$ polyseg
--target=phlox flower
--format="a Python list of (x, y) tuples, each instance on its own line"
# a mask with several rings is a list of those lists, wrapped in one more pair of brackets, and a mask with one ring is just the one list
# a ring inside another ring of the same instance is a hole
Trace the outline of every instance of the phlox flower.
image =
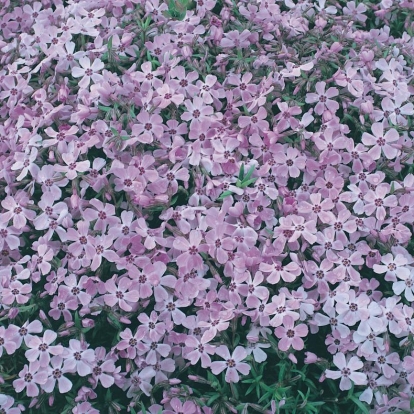
[(215, 352), (215, 347), (204, 342), (204, 341), (200, 340), (193, 336), (188, 336), (185, 341), (186, 347), (190, 348), (188, 353), (187, 353), (185, 358), (189, 360), (193, 366), (195, 364), (201, 359), (201, 365), (203, 368), (207, 368), (211, 366), (211, 360), (210, 355), (213, 355)]
[(32, 337), (32, 333), (41, 333), (43, 329), (41, 322), (37, 320), (31, 322), (27, 321), (20, 327), (12, 324), (8, 326), (8, 330), (13, 337), (13, 342), (15, 343), (16, 349), (20, 347), (24, 339), (26, 346)]
[(370, 300), (366, 294), (362, 293), (357, 297), (354, 290), (350, 290), (347, 297), (345, 301), (341, 298), (336, 305), (336, 310), (338, 314), (338, 321), (345, 324), (349, 326), (353, 326), (359, 321), (368, 319), (370, 315), (370, 311), (368, 309), (368, 305), (370, 302)]
[(18, 347), (14, 339), (15, 335), (15, 331), (14, 331), (13, 327), (8, 327), (7, 330), (4, 326), (0, 327), (0, 359), (3, 354), (3, 350), (5, 350), (8, 355), (10, 355), (14, 353)]
[(16, 229), (21, 229), (27, 224), (27, 220), (32, 221), (36, 216), (36, 212), (32, 210), (27, 209), (25, 205), (21, 205), (16, 199), (8, 195), (3, 200), (1, 203), (2, 207), (8, 211), (0, 214), (0, 223), (7, 223), (12, 219), (13, 225)]
[(275, 330), (275, 334), (279, 339), (278, 348), (283, 351), (287, 351), (291, 345), (293, 349), (297, 350), (301, 350), (304, 346), (304, 342), (302, 338), (307, 336), (308, 332), (308, 327), (304, 324), (300, 324), (295, 326), (293, 318), (288, 315), (283, 319), (283, 326), (278, 326)]
[(198, 230), (191, 230), (189, 234), (189, 239), (182, 237), (178, 237), (174, 239), (173, 246), (174, 248), (182, 252), (177, 258), (176, 261), (178, 266), (188, 271), (192, 269), (198, 269), (202, 268), (203, 264), (203, 260), (199, 253), (208, 251), (208, 245), (204, 244), (201, 244), (202, 238), (202, 233)]
[(81, 402), (83, 403), (79, 403), (73, 408), (72, 413), (75, 414), (99, 414), (99, 411), (92, 407), (91, 403), (87, 402)]
[(51, 344), (55, 341), (57, 337), (57, 333), (50, 330), (46, 330), (43, 335), (43, 339), (37, 336), (32, 336), (28, 341), (27, 345), (29, 349), (25, 352), (25, 356), (29, 362), (34, 362), (39, 360), (40, 366), (43, 368), (48, 366), (50, 361), (50, 354), (55, 355), (61, 355), (64, 349), (62, 345), (58, 345), (52, 346)]
[(130, 305), (136, 303), (139, 299), (139, 292), (136, 290), (130, 290), (132, 284), (132, 280), (127, 277), (123, 277), (118, 280), (117, 284), (115, 283), (115, 279), (113, 278), (105, 282), (105, 287), (108, 293), (104, 295), (104, 300), (107, 305), (112, 307), (118, 304), (121, 309), (127, 312), (131, 311), (133, 307)]
[(359, 3), (357, 7), (355, 1), (349, 1), (343, 9), (344, 16), (345, 15), (347, 15), (354, 19), (355, 19), (361, 22), (365, 22), (367, 18), (363, 13), (367, 12), (367, 8), (364, 3)]
[(62, 356), (64, 360), (64, 364), (63, 366), (65, 371), (74, 373), (76, 372), (79, 376), (83, 377), (90, 374), (92, 371), (92, 366), (95, 360), (95, 352), (91, 349), (87, 349), (88, 344), (75, 339), (70, 339), (68, 347), (63, 350)]
[(14, 406), (15, 401), (13, 397), (2, 394), (0, 394), (0, 411), (3, 410), (5, 414), (21, 414), (21, 406), (12, 408), (13, 404)]
[(127, 398), (132, 398), (135, 393), (140, 389), (145, 395), (150, 396), (150, 391), (151, 393), (152, 386), (150, 382), (153, 377), (153, 371), (151, 367), (146, 367), (140, 371), (135, 371), (131, 376), (125, 383), (124, 389), (128, 389), (127, 394)]
[(384, 124), (381, 122), (371, 124), (371, 130), (373, 135), (366, 132), (363, 133), (362, 138), (362, 143), (367, 146), (371, 147), (367, 154), (371, 156), (373, 160), (378, 160), (382, 152), (387, 159), (395, 159), (400, 151), (395, 147), (391, 145), (397, 141), (398, 141), (399, 137), (397, 130), (393, 129), (389, 129), (384, 135)]
[(342, 391), (351, 389), (352, 382), (357, 385), (366, 385), (367, 381), (367, 377), (365, 373), (355, 372), (363, 367), (363, 363), (358, 357), (354, 356), (350, 358), (347, 363), (345, 356), (341, 351), (333, 357), (334, 364), (341, 370), (339, 371), (326, 370), (325, 373), (326, 377), (332, 379), (337, 379), (341, 378), (339, 387)]
[(220, 46), (224, 48), (245, 48), (249, 46), (250, 44), (249, 37), (252, 33), (248, 30), (244, 30), (240, 34), (240, 32), (236, 30), (232, 30), (232, 31), (227, 32), (223, 38), (221, 39)]
[(16, 392), (22, 392), (26, 387), (26, 395), (29, 397), (37, 397), (39, 394), (39, 389), (38, 384), (42, 385), (46, 383), (48, 376), (47, 370), (41, 367), (39, 361), (32, 361), (29, 365), (25, 365), (23, 369), (19, 373), (19, 378), (13, 381), (13, 386)]
[(377, 350), (377, 352), (365, 357), (367, 360), (375, 362), (375, 366), (383, 373), (386, 378), (391, 378), (396, 372), (393, 366), (399, 365), (401, 361), (397, 352), (388, 353), (386, 350)]
[(392, 253), (388, 253), (381, 257), (381, 264), (374, 264), (373, 269), (375, 273), (380, 274), (385, 273), (385, 280), (390, 281), (396, 282), (397, 278), (404, 280), (408, 279), (410, 275), (410, 269), (407, 265), (408, 261), (402, 254), (398, 254), (394, 257)]
[(11, 282), (8, 287), (4, 287), (1, 292), (2, 302), (7, 305), (12, 305), (16, 301), (17, 304), (24, 304), (28, 302), (30, 298), (29, 294), (31, 293), (32, 287), (30, 283), (22, 284), (20, 281), (16, 280)]
[(334, 113), (339, 109), (339, 103), (331, 99), (332, 97), (338, 96), (339, 92), (337, 88), (331, 87), (325, 92), (326, 82), (321, 81), (316, 83), (315, 88), (317, 93), (308, 93), (305, 99), (306, 103), (313, 103), (318, 102), (315, 107), (315, 113), (321, 116), (326, 109)]
[(247, 375), (250, 371), (250, 365), (246, 363), (241, 362), (246, 358), (247, 354), (246, 349), (240, 346), (236, 347), (232, 355), (231, 356), (229, 350), (226, 345), (221, 345), (214, 350), (218, 356), (222, 357), (226, 361), (216, 361), (211, 364), (211, 370), (214, 375), (218, 375), (224, 370), (226, 369), (226, 373), (225, 378), (226, 382), (239, 382), (239, 372), (243, 375)]
[(50, 362), (52, 367), (47, 371), (49, 371), (49, 375), (48, 379), (45, 384), (41, 385), (42, 389), (49, 393), (53, 391), (55, 387), (57, 381), (59, 393), (63, 394), (69, 392), (73, 385), (71, 381), (62, 374), (69, 372), (66, 367), (62, 367), (63, 362), (63, 358), (60, 356), (53, 356)]
[(89, 85), (92, 78), (94, 83), (98, 83), (104, 79), (102, 75), (98, 73), (104, 68), (104, 63), (99, 59), (95, 59), (92, 64), (88, 57), (83, 57), (79, 59), (79, 63), (80, 67), (72, 67), (72, 76), (76, 78), (83, 77), (79, 82), (79, 87), (83, 89), (87, 88)]
[(193, 401), (185, 401), (183, 404), (177, 397), (173, 397), (169, 403), (170, 407), (171, 406), (172, 410), (168, 409), (164, 411), (164, 414), (176, 414), (185, 413), (192, 414), (196, 413), (197, 408)]

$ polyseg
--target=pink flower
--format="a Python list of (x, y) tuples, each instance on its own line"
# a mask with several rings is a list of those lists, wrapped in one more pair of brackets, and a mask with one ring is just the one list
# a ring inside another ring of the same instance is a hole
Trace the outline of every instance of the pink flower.
[(78, 161), (78, 154), (75, 152), (71, 152), (67, 153), (62, 153), (62, 159), (66, 165), (55, 165), (55, 170), (60, 172), (65, 173), (66, 178), (70, 180), (74, 180), (78, 176), (78, 172), (82, 173), (88, 171), (90, 167), (90, 161), (88, 160), (82, 161)]
[(348, 91), (353, 95), (357, 97), (362, 96), (364, 89), (364, 85), (362, 80), (355, 76), (357, 75), (357, 69), (353, 68), (352, 64), (346, 64), (345, 69), (346, 67), (346, 72), (340, 72), (334, 75), (334, 78), (337, 84), (343, 87), (347, 87)]
[(29, 364), (24, 366), (23, 370), (19, 371), (19, 379), (13, 380), (13, 386), (16, 392), (22, 392), (26, 387), (26, 395), (29, 397), (36, 397), (39, 395), (39, 391), (38, 384), (44, 385), (48, 378), (48, 374), (46, 370), (41, 367), (39, 361), (34, 361)]
[(27, 224), (27, 220), (32, 221), (36, 216), (35, 211), (26, 208), (18, 202), (11, 196), (6, 196), (1, 203), (2, 207), (9, 211), (0, 214), (0, 223), (8, 223), (12, 218), (13, 222), (13, 226), (17, 229), (21, 229)]
[(178, 93), (167, 84), (164, 84), (162, 87), (157, 89), (158, 97), (154, 98), (154, 104), (161, 108), (161, 109), (165, 108), (171, 104), (172, 101), (177, 107), (184, 101), (184, 95), (179, 93)]
[(210, 256), (216, 258), (220, 264), (225, 264), (228, 259), (228, 251), (233, 251), (234, 248), (232, 238), (224, 236), (224, 226), (220, 226), (206, 233), (205, 239), (207, 244), (210, 246), (208, 252)]
[(367, 12), (367, 8), (363, 3), (359, 3), (357, 7), (355, 1), (350, 1), (349, 3), (348, 1), (346, 7), (343, 8), (343, 12), (345, 16), (346, 15), (350, 16), (361, 22), (365, 22), (367, 18), (368, 17), (362, 14), (363, 13)]
[(269, 123), (265, 120), (267, 116), (267, 113), (265, 108), (262, 105), (258, 110), (256, 114), (251, 116), (252, 117), (246, 116), (241, 116), (238, 120), (238, 124), (240, 128), (247, 128), (251, 133), (255, 132), (269, 130)]
[(202, 268), (203, 264), (203, 259), (199, 253), (208, 251), (208, 247), (205, 243), (204, 245), (200, 244), (202, 240), (202, 233), (198, 230), (191, 230), (189, 234), (189, 241), (183, 237), (177, 237), (173, 243), (173, 247), (178, 250), (184, 252), (177, 257), (176, 261), (179, 267), (187, 271), (194, 269), (192, 268), (198, 269)]
[(350, 290), (348, 293), (347, 298), (338, 298), (338, 301), (336, 305), (336, 310), (338, 314), (337, 318), (339, 322), (343, 323), (349, 326), (353, 326), (359, 321), (368, 319), (370, 315), (370, 310), (369, 312), (368, 307), (370, 300), (366, 294), (361, 292), (357, 297), (354, 290)]
[(41, 322), (37, 320), (31, 322), (27, 321), (20, 327), (14, 325), (10, 325), (8, 329), (12, 332), (14, 332), (13, 338), (16, 346), (16, 348), (20, 348), (23, 338), (27, 347), (28, 343), (32, 337), (31, 333), (41, 333), (43, 329)]
[(91, 255), (94, 255), (95, 252), (92, 245), (92, 236), (89, 235), (89, 229), (90, 223), (87, 221), (78, 221), (77, 224), (77, 230), (73, 229), (74, 228), (69, 228), (67, 234), (67, 240), (73, 241), (75, 242), (68, 246), (68, 251), (75, 256), (79, 256), (82, 252), (87, 250), (90, 251)]
[(50, 330), (46, 330), (43, 335), (43, 339), (36, 336), (32, 336), (28, 341), (28, 348), (30, 349), (25, 352), (26, 359), (30, 362), (34, 362), (39, 359), (40, 366), (43, 368), (48, 366), (50, 361), (50, 354), (55, 355), (61, 355), (63, 351), (62, 345), (50, 346), (55, 341), (57, 337), (57, 333)]
[(102, 75), (97, 72), (101, 71), (104, 67), (104, 63), (99, 59), (95, 59), (92, 64), (88, 57), (83, 57), (79, 59), (80, 67), (72, 67), (72, 76), (76, 78), (83, 77), (79, 82), (80, 88), (84, 89), (88, 87), (91, 79), (96, 83), (100, 82), (104, 79)]
[(126, 387), (129, 387), (127, 393), (127, 397), (130, 398), (140, 389), (145, 395), (150, 396), (150, 393), (153, 386), (149, 383), (154, 376), (153, 369), (150, 367), (146, 367), (140, 371), (135, 371), (127, 381)]
[(72, 413), (73, 414), (99, 414), (99, 411), (93, 408), (91, 404), (88, 402), (83, 402), (79, 404), (78, 404), (73, 408)]
[(218, 375), (225, 369), (227, 368), (225, 378), (226, 382), (234, 382), (234, 383), (239, 381), (239, 372), (243, 375), (247, 375), (250, 371), (250, 365), (246, 363), (240, 362), (247, 357), (247, 353), (246, 349), (240, 346), (236, 347), (232, 355), (230, 355), (229, 349), (224, 345), (220, 345), (216, 350), (216, 354), (223, 358), (226, 361), (216, 361), (211, 364), (211, 370), (214, 375)]
[(396, 373), (395, 369), (391, 366), (397, 366), (401, 363), (399, 356), (397, 352), (388, 353), (387, 351), (383, 350), (377, 350), (377, 352), (366, 357), (367, 361), (374, 361), (377, 368), (383, 373), (386, 378), (392, 378)]
[(196, 413), (196, 405), (191, 401), (187, 401), (183, 403), (176, 397), (173, 397), (169, 403), (173, 411), (171, 410), (166, 410), (165, 409), (164, 414), (182, 414), (180, 413), (192, 414)]
[(117, 344), (116, 348), (122, 351), (126, 351), (123, 353), (130, 359), (134, 359), (137, 354), (137, 348), (139, 343), (144, 337), (146, 333), (145, 330), (142, 329), (138, 331), (133, 335), (131, 330), (128, 328), (122, 332), (118, 335), (123, 339)]
[(2, 297), (2, 302), (7, 305), (12, 305), (16, 301), (17, 304), (24, 304), (28, 302), (30, 298), (29, 294), (32, 290), (31, 284), (22, 284), (20, 281), (16, 280), (11, 282), (9, 286), (4, 288), (1, 293)]
[(185, 341), (185, 345), (190, 348), (189, 352), (187, 353), (185, 358), (189, 360), (193, 366), (195, 364), (201, 359), (201, 365), (203, 368), (207, 368), (211, 366), (211, 360), (210, 355), (213, 355), (215, 352), (215, 347), (206, 343), (202, 340), (197, 339), (193, 336), (188, 336)]
[(385, 97), (381, 102), (381, 106), (384, 111), (384, 116), (388, 118), (393, 124), (399, 125), (406, 126), (408, 122), (406, 118), (402, 115), (408, 115), (410, 116), (414, 114), (414, 105), (410, 102), (402, 106), (401, 107), (402, 102), (397, 101), (393, 102), (389, 97)]
[(281, 149), (275, 153), (274, 158), (279, 165), (276, 170), (277, 174), (285, 177), (289, 176), (295, 178), (299, 177), (301, 170), (304, 170), (306, 162), (306, 158), (300, 155), (299, 151), (297, 149), (290, 147), (286, 148), (286, 152)]
[(132, 283), (131, 279), (127, 277), (123, 277), (118, 280), (118, 287), (115, 283), (114, 277), (106, 282), (105, 281), (105, 286), (108, 293), (104, 296), (104, 300), (106, 304), (112, 307), (118, 304), (120, 308), (127, 312), (131, 311), (133, 307), (130, 305), (136, 303), (139, 299), (139, 295), (138, 291), (134, 290), (130, 290)]
[(59, 287), (59, 291), (58, 295), (53, 297), (48, 314), (50, 316), (55, 320), (57, 320), (63, 315), (65, 322), (72, 321), (73, 316), (72, 315), (71, 310), (76, 310), (78, 307), (78, 303), (76, 299), (72, 297), (68, 291), (60, 289)]
[(385, 278), (386, 281), (397, 281), (397, 276), (399, 279), (406, 280), (410, 275), (410, 269), (407, 265), (409, 261), (401, 254), (397, 254), (394, 259), (393, 254), (389, 253), (381, 257), (381, 264), (374, 264), (373, 267), (374, 272), (378, 274), (386, 273)]
[(95, 348), (96, 359), (95, 363), (92, 369), (92, 378), (90, 378), (90, 382), (96, 386), (100, 383), (105, 388), (109, 388), (115, 383), (114, 374), (117, 370), (113, 359), (110, 358), (106, 353), (105, 348), (101, 347)]
[(5, 247), (5, 243), (10, 249), (17, 250), (20, 245), (20, 240), (18, 236), (21, 232), (19, 231), (13, 227), (8, 225), (7, 223), (1, 223), (0, 221), (0, 250), (1, 250)]
[(364, 145), (371, 146), (371, 149), (367, 152), (372, 158), (374, 160), (378, 160), (381, 155), (381, 151), (387, 159), (395, 159), (400, 150), (391, 145), (397, 141), (398, 141), (399, 137), (398, 131), (394, 129), (390, 129), (384, 134), (384, 126), (382, 122), (379, 122), (372, 124), (371, 129), (374, 135), (372, 135), (366, 132), (362, 133), (362, 142)]
[(62, 367), (63, 359), (61, 356), (54, 356), (51, 360), (52, 367), (50, 370), (50, 375), (46, 383), (40, 386), (42, 389), (49, 393), (53, 391), (56, 385), (56, 381), (58, 384), (58, 389), (60, 394), (66, 393), (70, 391), (73, 385), (71, 381), (62, 374), (69, 372), (67, 368)]
[(308, 333), (308, 327), (304, 324), (294, 325), (294, 320), (291, 316), (286, 316), (283, 321), (283, 326), (278, 326), (275, 330), (275, 335), (280, 339), (278, 345), (279, 349), (283, 351), (287, 351), (291, 346), (296, 350), (301, 350), (304, 346), (304, 342), (301, 337), (305, 337)]
[(326, 370), (325, 373), (326, 377), (332, 379), (337, 379), (341, 378), (340, 384), (339, 388), (343, 391), (348, 390), (352, 387), (352, 382), (357, 385), (365, 385), (367, 382), (367, 378), (365, 373), (355, 372), (363, 367), (363, 363), (358, 357), (354, 356), (347, 362), (344, 354), (340, 352), (333, 357), (334, 364), (341, 370), (339, 371)]
[(315, 88), (317, 93), (308, 93), (305, 98), (306, 103), (311, 103), (318, 102), (315, 107), (315, 111), (318, 115), (322, 115), (326, 108), (327, 109), (334, 113), (339, 109), (339, 103), (331, 99), (329, 99), (339, 95), (338, 88), (330, 87), (325, 93), (326, 82), (316, 82)]
[(186, 107), (188, 112), (184, 112), (181, 116), (181, 120), (182, 119), (186, 121), (191, 121), (190, 128), (206, 124), (208, 126), (210, 123), (210, 116), (214, 113), (214, 109), (210, 106), (205, 105), (204, 100), (200, 97), (194, 97), (192, 101), (187, 99), (184, 103)]
[(12, 408), (13, 404), (14, 405), (15, 401), (13, 397), (4, 395), (5, 394), (0, 394), (0, 411), (3, 410), (5, 414), (21, 414), (21, 409), (23, 408), (19, 403), (19, 406), (17, 407)]
[(269, 263), (261, 262), (259, 266), (260, 270), (265, 273), (270, 273), (266, 278), (267, 283), (274, 284), (278, 283), (281, 279), (285, 282), (292, 282), (299, 276), (301, 272), (300, 268), (298, 264), (294, 262), (287, 263), (286, 265), (282, 265), (282, 263), (278, 261), (274, 261), (273, 263)]
[(268, 348), (272, 345), (269, 344), (256, 342), (248, 342), (247, 350), (247, 354), (250, 355), (252, 354), (255, 361), (258, 363), (264, 362), (267, 358), (267, 354), (266, 353), (263, 349)]
[(152, 311), (149, 317), (144, 313), (139, 313), (138, 319), (141, 324), (137, 330), (137, 335), (141, 335), (142, 332), (153, 341), (158, 341), (164, 335), (166, 328), (165, 322), (158, 322), (158, 315), (156, 311)]
[(132, 129), (132, 136), (137, 137), (138, 142), (147, 143), (152, 143), (156, 139), (160, 138), (164, 131), (163, 125), (163, 121), (161, 116), (157, 114), (149, 114), (147, 111), (143, 110), (138, 114), (137, 119), (141, 123), (137, 124), (133, 124)]
[(338, 172), (335, 168), (329, 167), (325, 170), (324, 177), (317, 177), (315, 184), (316, 187), (320, 189), (319, 191), (324, 198), (329, 198), (333, 200), (337, 198), (344, 185), (344, 180), (342, 176)]
[(250, 30), (245, 29), (240, 33), (239, 31), (235, 30), (230, 31), (224, 34), (226, 36), (221, 39), (220, 46), (224, 48), (245, 48), (249, 46), (250, 44), (249, 37), (251, 34)]
[(13, 328), (9, 326), (6, 331), (6, 328), (2, 326), (1, 328), (0, 326), (0, 358), (1, 358), (3, 354), (3, 350), (5, 350), (8, 355), (12, 355), (21, 344), (18, 347), (14, 339), (15, 335), (13, 335), (14, 330)]
[(95, 360), (95, 352), (91, 349), (87, 349), (87, 344), (78, 340), (74, 339), (70, 339), (68, 347), (63, 350), (62, 356), (64, 359), (64, 365), (63, 365), (65, 372), (70, 372), (74, 373), (76, 372), (79, 376), (83, 377), (90, 374), (92, 371), (92, 366)]
[(92, 242), (92, 247), (86, 250), (86, 257), (90, 260), (92, 260), (91, 266), (91, 270), (94, 271), (98, 269), (102, 262), (102, 258), (104, 258), (110, 262), (115, 263), (119, 260), (119, 257), (112, 247), (113, 243), (113, 239), (109, 236), (105, 235), (96, 237)]
[(375, 211), (377, 220), (384, 220), (386, 216), (386, 211), (385, 207), (396, 207), (398, 203), (397, 197), (393, 194), (386, 196), (390, 191), (390, 185), (387, 183), (381, 183), (376, 187), (375, 191), (370, 190), (365, 194), (364, 199), (365, 203), (364, 210), (367, 215), (372, 215)]
[(41, 271), (42, 275), (48, 274), (49, 273), (51, 269), (51, 264), (48, 262), (52, 261), (52, 260), (55, 255), (52, 249), (46, 244), (40, 244), (38, 247), (37, 252), (38, 254), (32, 256), (32, 261), (36, 263), (37, 268)]

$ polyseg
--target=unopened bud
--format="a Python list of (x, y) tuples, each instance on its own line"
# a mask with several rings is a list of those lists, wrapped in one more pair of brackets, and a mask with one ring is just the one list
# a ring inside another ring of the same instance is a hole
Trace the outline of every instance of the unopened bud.
[(298, 360), (297, 362), (297, 359), (294, 354), (290, 353), (289, 352), (288, 359), (291, 361), (295, 364), (297, 364)]
[(19, 313), (19, 309), (17, 308), (11, 308), (8, 313), (9, 320), (10, 319), (15, 319)]
[(317, 355), (311, 352), (305, 352), (305, 358), (304, 363), (307, 364), (315, 363), (319, 361), (320, 360), (317, 356)]

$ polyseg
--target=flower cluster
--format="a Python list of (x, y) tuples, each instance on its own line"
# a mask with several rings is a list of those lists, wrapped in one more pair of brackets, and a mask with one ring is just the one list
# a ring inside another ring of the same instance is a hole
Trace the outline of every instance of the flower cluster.
[[(409, 409), (414, 391), (414, 189), (413, 148), (414, 44), (413, 4), (405, 0), (385, 0), (375, 3), (331, 0), (305, 1), (156, 0), (30, 1), (0, 0), (0, 26), (0, 376), (0, 412), (18, 414), (27, 409), (79, 414), (130, 412), (205, 414), (253, 409), (294, 412), (298, 403), (278, 393), (249, 398), (261, 368), (260, 382), (274, 381), (274, 366), (285, 360), (336, 387), (339, 397), (354, 386), (359, 391), (357, 403), (380, 413)], [(220, 377), (232, 398), (205, 391), (219, 388)]]

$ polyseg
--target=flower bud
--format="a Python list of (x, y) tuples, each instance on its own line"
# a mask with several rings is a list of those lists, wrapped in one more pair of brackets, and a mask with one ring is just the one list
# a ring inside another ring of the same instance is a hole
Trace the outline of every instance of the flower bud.
[(10, 308), (9, 313), (8, 311), (8, 315), (9, 319), (15, 319), (19, 313), (19, 309), (17, 308)]
[(58, 93), (58, 100), (61, 102), (66, 102), (66, 99), (67, 101), (69, 95), (69, 91), (70, 91), (67, 85), (65, 84), (64, 84), (60, 86)]
[(119, 320), (121, 320), (119, 321), (125, 324), (131, 324), (131, 320), (123, 316), (121, 316)]
[(82, 320), (82, 326), (85, 328), (91, 328), (95, 326), (95, 322), (91, 319), (87, 318), (83, 319)]
[(311, 352), (305, 352), (305, 358), (304, 363), (307, 364), (315, 363), (319, 361), (320, 360), (317, 356), (317, 355)]
[(288, 359), (291, 361), (295, 364), (297, 364), (298, 360), (297, 362), (297, 359), (294, 354), (290, 353), (289, 352)]

